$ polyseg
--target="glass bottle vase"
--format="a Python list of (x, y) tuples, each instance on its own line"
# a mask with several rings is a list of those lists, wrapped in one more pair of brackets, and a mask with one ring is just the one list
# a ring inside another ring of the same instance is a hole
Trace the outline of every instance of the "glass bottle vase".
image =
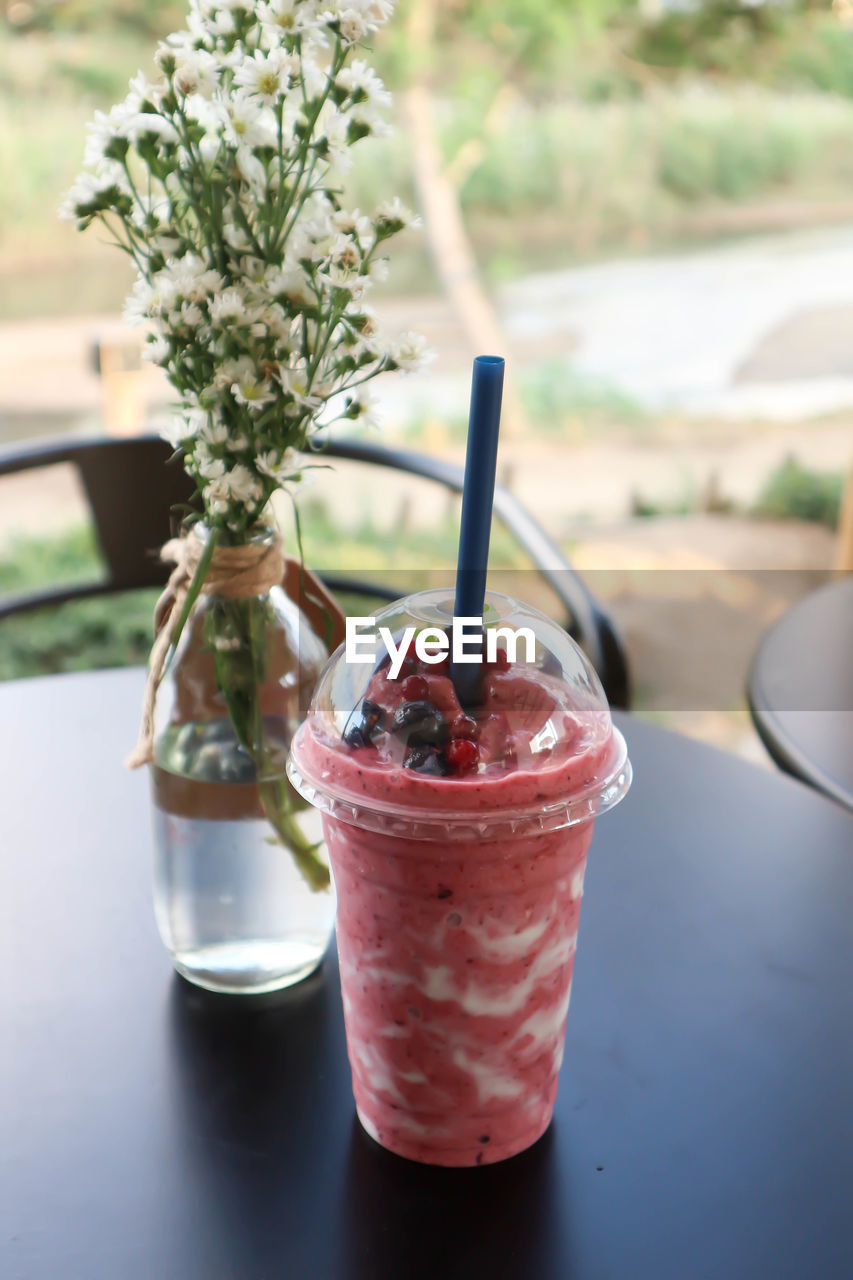
[(235, 598), (202, 593), (195, 603), (156, 695), (151, 776), (155, 834), (154, 903), (159, 932), (178, 972), (197, 985), (219, 992), (252, 994), (276, 990), (302, 980), (319, 965), (330, 938), (336, 907), (318, 815), (299, 797), (286, 778), (285, 764), (292, 736), (306, 714), (312, 692), (328, 654), (300, 607), (277, 584), (262, 594)]

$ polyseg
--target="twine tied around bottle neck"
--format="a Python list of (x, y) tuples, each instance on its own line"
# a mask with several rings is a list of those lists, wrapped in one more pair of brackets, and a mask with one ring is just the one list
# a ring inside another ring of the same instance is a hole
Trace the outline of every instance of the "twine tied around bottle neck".
[[(193, 530), (181, 537), (169, 540), (160, 550), (160, 560), (176, 565), (154, 609), (155, 637), (149, 660), (148, 675), (143, 700), (141, 726), (136, 746), (125, 761), (127, 768), (135, 769), (153, 761), (154, 725), (154, 710), (157, 692), (164, 674), (176, 627), (185, 607), (188, 595), (206, 551), (205, 543)], [(263, 594), (282, 582), (285, 571), (285, 558), (280, 534), (274, 529), (270, 537), (235, 546), (215, 546), (201, 589), (207, 595), (216, 595), (229, 599), (248, 598)]]

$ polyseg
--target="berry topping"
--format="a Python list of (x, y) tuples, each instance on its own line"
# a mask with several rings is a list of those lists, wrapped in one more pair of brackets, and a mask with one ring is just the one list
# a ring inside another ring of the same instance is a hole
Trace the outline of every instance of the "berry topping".
[(444, 755), (448, 765), (453, 772), (460, 774), (469, 772), (479, 764), (479, 750), (476, 743), (468, 739), (459, 737), (452, 740), (445, 748)]
[(372, 734), (374, 732), (382, 728), (385, 718), (385, 712), (379, 705), (366, 699), (362, 702), (362, 715), (363, 729)]
[(413, 675), (407, 678), (403, 683), (402, 688), (403, 698), (410, 702), (427, 700), (429, 690), (429, 686), (426, 680), (423, 676)]
[(440, 754), (424, 744), (411, 748), (403, 761), (405, 767), (427, 775), (441, 777), (447, 776), (448, 766)]
[(479, 727), (473, 718), (463, 713), (456, 717), (450, 724), (450, 734), (453, 739), (461, 738), (465, 739), (476, 740), (479, 734)]
[(344, 734), (344, 742), (352, 748), (360, 748), (368, 745), (368, 740), (366, 737), (361, 725), (355, 724), (348, 728)]
[(386, 716), (384, 710), (377, 704), (365, 698), (361, 707), (361, 720), (351, 725), (344, 734), (344, 740), (346, 744), (353, 748), (368, 746), (372, 738), (382, 729)]
[(390, 729), (394, 733), (404, 733), (407, 744), (411, 747), (426, 745), (440, 746), (447, 740), (449, 733), (446, 720), (438, 708), (426, 699), (401, 703), (392, 714)]
[(404, 759), (403, 764), (404, 768), (414, 769), (415, 770), (420, 769), (430, 756), (431, 752), (429, 747), (421, 746), (409, 750)]

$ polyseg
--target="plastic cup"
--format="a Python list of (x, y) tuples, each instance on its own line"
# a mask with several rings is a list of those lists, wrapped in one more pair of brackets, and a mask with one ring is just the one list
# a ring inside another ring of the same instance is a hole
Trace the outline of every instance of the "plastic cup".
[[(296, 788), (321, 811), (337, 892), (337, 938), (348, 1049), (357, 1111), (364, 1129), (386, 1148), (411, 1159), (434, 1165), (469, 1166), (495, 1162), (525, 1150), (541, 1136), (551, 1120), (562, 1058), (586, 862), (595, 817), (620, 801), (631, 782), (625, 742), (613, 725), (599, 681), (581, 651), (554, 622), (505, 596), (488, 595), (486, 624), (532, 629), (536, 645), (530, 661), (500, 659), (484, 668), (485, 701), (461, 723), (448, 673), (413, 660), (393, 681), (386, 666), (349, 663), (343, 648), (333, 655), (315, 694), (310, 715), (294, 739), (288, 772)], [(405, 627), (447, 625), (453, 605), (450, 593), (426, 592), (389, 607), (375, 621), (398, 637)], [(426, 680), (437, 718), (406, 724), (404, 686), (421, 694), (424, 687), (405, 682), (412, 673)], [(449, 770), (448, 736), (458, 731), (478, 743), (479, 763)]]

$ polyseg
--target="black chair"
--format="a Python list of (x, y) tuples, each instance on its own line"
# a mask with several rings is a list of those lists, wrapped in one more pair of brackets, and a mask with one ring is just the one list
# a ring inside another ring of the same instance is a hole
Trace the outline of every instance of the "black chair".
[[(85, 492), (106, 565), (105, 579), (14, 596), (0, 602), (0, 619), (64, 602), (163, 584), (169, 573), (154, 552), (173, 533), (191, 500), (194, 487), (168, 445), (155, 435), (127, 439), (70, 440), (21, 445), (0, 450), (0, 477), (60, 464), (75, 466)], [(566, 616), (560, 621), (590, 656), (613, 707), (629, 706), (630, 688), (626, 655), (614, 625), (580, 577), (532, 517), (509, 491), (498, 485), (495, 497), (495, 513), (515, 538), (556, 595)], [(456, 493), (463, 491), (463, 469), (457, 465), (410, 451), (391, 450), (363, 442), (329, 440), (316, 450), (318, 455), (397, 470), (431, 480)], [(331, 574), (324, 579), (332, 590), (390, 600), (402, 593), (382, 584)]]

